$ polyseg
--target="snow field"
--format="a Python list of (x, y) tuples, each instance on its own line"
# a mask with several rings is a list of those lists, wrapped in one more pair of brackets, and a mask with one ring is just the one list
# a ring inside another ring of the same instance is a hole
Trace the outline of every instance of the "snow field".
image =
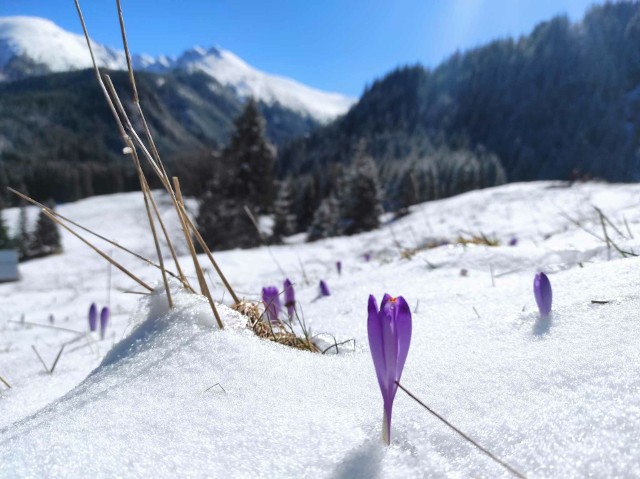
[[(294, 284), (307, 323), (315, 333), (329, 332), (339, 340), (355, 338), (355, 351), (346, 345), (338, 355), (318, 355), (291, 349), (254, 337), (234, 311), (221, 307), (226, 330), (212, 328), (209, 307), (201, 298), (176, 291), (176, 309), (167, 312), (160, 292), (148, 298), (121, 292), (139, 287), (114, 270), (112, 292), (113, 328), (107, 341), (78, 340), (79, 349), (65, 352), (53, 376), (45, 373), (30, 348), (32, 343), (51, 361), (62, 342), (76, 337), (71, 333), (13, 324), (23, 313), (28, 321), (45, 323), (49, 312), (55, 313), (56, 325), (84, 331), (90, 301), (106, 302), (107, 265), (78, 241), (63, 233), (65, 254), (21, 264), (24, 281), (0, 286), (0, 373), (12, 383), (13, 389), (0, 388), (0, 477), (145, 477), (151, 474), (158, 477), (327, 477), (332, 478), (509, 477), (507, 472), (444, 427), (400, 390), (395, 401), (391, 448), (380, 444), (382, 403), (366, 340), (366, 306), (369, 293), (403, 295), (414, 309), (412, 342), (401, 383), (485, 447), (530, 477), (634, 477), (640, 473), (640, 403), (638, 258), (625, 259), (563, 216), (563, 211), (591, 232), (601, 233), (592, 205), (600, 207), (617, 226), (626, 219), (634, 236), (640, 236), (640, 189), (635, 185), (579, 184), (567, 189), (556, 183), (511, 184), (413, 207), (411, 214), (374, 232), (352, 237), (274, 247), (271, 251)], [(145, 231), (143, 199), (137, 194), (119, 194), (60, 206), (60, 212), (153, 258), (153, 245)], [(284, 278), (264, 248), (217, 253), (216, 258), (241, 296), (256, 300), (263, 285), (280, 285)], [(411, 260), (401, 259), (394, 237), (407, 249), (431, 238), (453, 240), (464, 232), (494, 236), (504, 245), (515, 235), (518, 245), (493, 247), (452, 245), (417, 251)], [(532, 292), (533, 275), (541, 269), (548, 274), (555, 292), (550, 321), (539, 321)], [(156, 270), (113, 253), (147, 281), (160, 281)], [(610, 234), (621, 248), (640, 252), (637, 240)], [(333, 295), (315, 301), (320, 278), (327, 281)], [(223, 291), (212, 276), (216, 299), (223, 299)], [(9, 225), (18, 217), (15, 210), (4, 215)], [(343, 262), (342, 277), (334, 271), (337, 259)], [(160, 204), (170, 221), (168, 201)], [(368, 251), (374, 256), (369, 263), (361, 258)]]

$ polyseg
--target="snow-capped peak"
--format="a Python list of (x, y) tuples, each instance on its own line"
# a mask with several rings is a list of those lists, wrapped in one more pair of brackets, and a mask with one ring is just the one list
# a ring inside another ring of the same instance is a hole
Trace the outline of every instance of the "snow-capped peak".
[(190, 71), (201, 71), (211, 76), (224, 85), (233, 88), (238, 95), (244, 98), (252, 96), (269, 104), (277, 103), (300, 113), (306, 114), (321, 120), (329, 120), (345, 112), (354, 103), (353, 99), (334, 93), (329, 93), (314, 89), (287, 78), (268, 74), (253, 68), (237, 56), (231, 52), (217, 47), (205, 51), (201, 49), (193, 49), (186, 52), (176, 61), (176, 67)]
[[(0, 68), (5, 67), (9, 61), (18, 56), (24, 56), (38, 64), (44, 65), (50, 72), (57, 72), (88, 68), (91, 66), (91, 58), (87, 48), (84, 36), (67, 32), (52, 22), (43, 18), (17, 16), (0, 18)], [(95, 57), (100, 66), (112, 69), (121, 69), (126, 68), (126, 60), (123, 53), (96, 43), (92, 41)]]
[[(133, 55), (134, 68), (160, 73), (175, 69), (204, 72), (231, 89), (241, 98), (253, 97), (268, 104), (276, 104), (322, 121), (328, 121), (347, 111), (355, 100), (340, 94), (323, 92), (284, 77), (268, 74), (253, 68), (231, 52), (217, 47), (206, 49), (198, 46), (184, 52), (178, 59), (165, 56)], [(0, 81), (3, 77), (3, 71), (14, 58), (21, 57), (29, 60), (46, 72), (58, 72), (89, 68), (91, 64), (91, 58), (83, 36), (65, 31), (54, 23), (41, 17), (0, 17)], [(116, 70), (126, 69), (126, 59), (123, 51), (92, 42), (98, 66)]]

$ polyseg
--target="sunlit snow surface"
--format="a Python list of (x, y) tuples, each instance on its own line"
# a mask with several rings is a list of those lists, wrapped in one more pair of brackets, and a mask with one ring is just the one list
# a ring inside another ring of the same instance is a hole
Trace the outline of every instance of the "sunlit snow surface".
[[(399, 390), (395, 405), (391, 448), (380, 444), (382, 404), (366, 341), (366, 307), (368, 294), (402, 294), (414, 308), (413, 339), (402, 380), (405, 387), (497, 455), (530, 477), (634, 477), (640, 473), (640, 291), (640, 259), (624, 258), (562, 215), (567, 215), (598, 236), (603, 231), (593, 206), (599, 206), (624, 235), (640, 238), (640, 186), (589, 184), (567, 188), (555, 183), (512, 184), (413, 207), (411, 215), (361, 236), (271, 248), (275, 259), (295, 284), (305, 318), (315, 333), (332, 333), (340, 342), (354, 337), (356, 346), (346, 345), (339, 355), (320, 355), (297, 351), (256, 338), (231, 309), (220, 307), (227, 330), (217, 332), (205, 300), (174, 290), (176, 308), (167, 314), (162, 294), (146, 297), (122, 292), (142, 289), (115, 269), (112, 273), (113, 328), (105, 341), (81, 339), (67, 346), (53, 375), (46, 374), (30, 347), (34, 345), (50, 365), (61, 344), (76, 337), (73, 333), (15, 324), (24, 313), (25, 320), (46, 325), (51, 312), (57, 326), (85, 332), (90, 302), (107, 302), (108, 269), (103, 261), (70, 235), (63, 233), (65, 254), (21, 264), (22, 282), (0, 286), (0, 374), (13, 385), (11, 391), (0, 385), (0, 477), (326, 477), (331, 478), (508, 477), (508, 473), (447, 429)], [(152, 258), (153, 246), (146, 233), (143, 200), (135, 193), (100, 197), (58, 207), (62, 213)], [(262, 285), (281, 285), (283, 275), (265, 248), (220, 253), (215, 256), (240, 294), (255, 300)], [(455, 239), (461, 231), (498, 237), (503, 247), (443, 246), (418, 252), (409, 260), (400, 258), (400, 251), (428, 239)], [(538, 321), (532, 291), (533, 274), (539, 270), (547, 271), (554, 289), (554, 312), (549, 322)], [(158, 271), (114, 251), (113, 255), (147, 281), (159, 285)], [(609, 226), (608, 232), (621, 249), (640, 252), (640, 240), (624, 239)], [(320, 277), (328, 281), (333, 296), (314, 301)], [(171, 229), (178, 229), (165, 198), (158, 197)], [(228, 299), (211, 272), (216, 299)], [(8, 224), (17, 222), (16, 209), (4, 212)], [(335, 273), (335, 260), (343, 262), (343, 276)], [(519, 239), (516, 247), (505, 246), (514, 235)], [(361, 257), (371, 252), (370, 263)]]

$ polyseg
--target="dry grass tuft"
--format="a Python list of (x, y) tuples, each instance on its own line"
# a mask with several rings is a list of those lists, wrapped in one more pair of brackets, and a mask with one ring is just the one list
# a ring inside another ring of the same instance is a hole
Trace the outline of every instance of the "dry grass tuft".
[(260, 303), (244, 300), (232, 306), (235, 310), (249, 318), (248, 326), (258, 337), (291, 347), (295, 349), (319, 353), (323, 351), (314, 343), (308, 334), (306, 328), (303, 327), (303, 336), (297, 335), (291, 326), (285, 322), (279, 321), (273, 323), (266, 319), (264, 312), (261, 310)]

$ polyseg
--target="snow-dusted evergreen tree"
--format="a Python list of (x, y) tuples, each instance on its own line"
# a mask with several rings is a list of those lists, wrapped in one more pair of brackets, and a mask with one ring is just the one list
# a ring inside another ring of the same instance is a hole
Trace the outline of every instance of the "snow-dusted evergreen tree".
[(275, 160), (275, 149), (265, 137), (264, 120), (255, 101), (251, 98), (247, 103), (243, 112), (235, 123), (235, 130), (228, 145), (223, 152), (224, 165), (234, 173), (229, 186), (229, 196), (235, 198), (241, 198), (248, 207), (256, 214), (269, 212), (272, 206), (274, 188), (273, 171)]
[[(31, 238), (30, 247), (30, 257), (39, 257), (62, 252), (61, 240), (57, 225), (41, 211), (38, 218), (35, 230)], [(47, 206), (53, 209), (54, 207), (53, 203), (49, 203)]]
[(7, 231), (4, 219), (2, 215), (2, 211), (0, 208), (0, 249), (7, 249), (12, 247), (12, 243)]
[(244, 210), (242, 202), (234, 198), (230, 198), (218, 193), (213, 189), (208, 191), (200, 201), (199, 212), (197, 219), (198, 229), (210, 250), (222, 250), (236, 248), (243, 248), (255, 246), (259, 243), (260, 238), (252, 222)]
[(296, 216), (293, 212), (293, 188), (290, 180), (288, 179), (281, 182), (277, 197), (273, 207), (274, 217), (273, 240), (276, 242), (280, 242), (282, 238), (294, 234), (296, 229)]
[(308, 240), (313, 241), (324, 238), (335, 236), (340, 234), (339, 228), (340, 214), (340, 203), (334, 195), (329, 195), (327, 198), (323, 199), (315, 213), (311, 224), (308, 231)]
[(264, 121), (254, 100), (250, 98), (242, 114), (235, 122), (236, 129), (231, 138), (229, 145), (223, 150), (217, 170), (213, 172), (213, 178), (208, 182), (204, 192), (200, 198), (200, 206), (197, 222), (201, 233), (208, 247), (215, 250), (239, 247), (252, 247), (260, 244), (260, 237), (254, 226), (244, 209), (245, 205), (255, 215), (271, 212), (273, 204), (273, 170), (275, 159), (274, 147), (266, 140), (264, 133)]
[(365, 153), (363, 148), (360, 148), (344, 179), (344, 190), (340, 195), (340, 223), (339, 228), (341, 233), (349, 235), (374, 229), (379, 226), (379, 217), (383, 212), (381, 204), (381, 193), (378, 176), (378, 169), (373, 159)]
[(15, 240), (18, 250), (19, 259), (22, 260), (28, 259), (31, 239), (28, 228), (26, 204), (25, 206), (24, 201), (20, 206), (18, 224), (18, 231)]

